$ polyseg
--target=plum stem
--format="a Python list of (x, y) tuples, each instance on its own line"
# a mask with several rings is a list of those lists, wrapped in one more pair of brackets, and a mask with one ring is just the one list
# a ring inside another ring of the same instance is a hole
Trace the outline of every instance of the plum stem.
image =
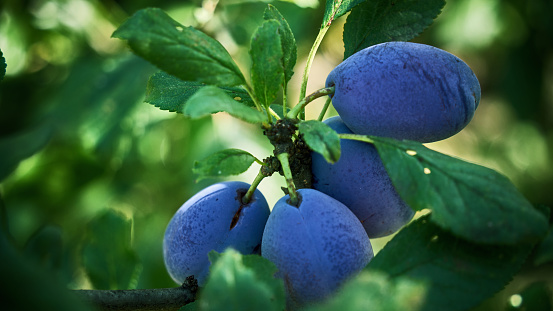
[(330, 26), (331, 25), (326, 25), (320, 29), (318, 34), (308, 56), (306, 64), (303, 75), (301, 87), (299, 100), (301, 100), (305, 97), (310, 69), (314, 60), (315, 55), (324, 37)]
[(327, 111), (332, 100), (332, 98), (330, 97), (328, 97), (317, 119), (318, 121), (322, 121)]
[(266, 177), (265, 174), (264, 175), (261, 169), (259, 172), (252, 183), (250, 187), (242, 199), (242, 203), (244, 204), (248, 204), (250, 201), (256, 189), (262, 180)]
[(299, 203), (295, 185), (293, 180), (293, 176), (290, 168), (289, 159), (289, 154), (287, 153), (281, 153), (277, 155), (277, 157), (281, 164), (284, 175), (287, 185), (288, 192), (290, 197), (290, 204), (295, 206)]
[(333, 94), (335, 90), (334, 86), (330, 87), (326, 87), (318, 90), (305, 97), (295, 106), (290, 110), (286, 116), (291, 119), (296, 118), (297, 118), (298, 114), (304, 109), (307, 104), (313, 101), (318, 98), (328, 95)]

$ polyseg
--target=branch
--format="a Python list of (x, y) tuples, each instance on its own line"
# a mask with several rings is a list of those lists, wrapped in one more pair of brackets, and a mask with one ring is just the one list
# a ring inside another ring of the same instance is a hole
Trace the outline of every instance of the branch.
[(297, 118), (298, 114), (304, 109), (307, 104), (320, 97), (326, 96), (327, 95), (334, 94), (335, 90), (335, 89), (334, 85), (330, 87), (326, 87), (318, 90), (309, 95), (304, 98), (295, 106), (290, 110), (286, 116), (287, 117), (291, 119), (296, 118)]
[(95, 306), (100, 310), (109, 310), (128, 311), (132, 310), (139, 311), (169, 311), (178, 310), (183, 306), (194, 301), (198, 287), (196, 280), (192, 280), (187, 278), (182, 286), (174, 288), (148, 289), (122, 290), (73, 290), (74, 293), (83, 300)]

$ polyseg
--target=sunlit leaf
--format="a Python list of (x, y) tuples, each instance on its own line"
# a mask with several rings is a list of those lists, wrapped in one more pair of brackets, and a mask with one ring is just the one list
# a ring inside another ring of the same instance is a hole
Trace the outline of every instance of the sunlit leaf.
[(297, 45), (293, 34), (288, 23), (277, 9), (272, 5), (270, 3), (264, 13), (264, 20), (274, 20), (279, 23), (278, 32), (280, 37), (282, 52), (282, 61), (284, 70), (285, 82), (286, 83), (290, 80), (294, 72), (293, 71), (297, 58)]
[[(188, 81), (184, 81), (164, 72), (158, 72), (150, 77), (147, 85), (145, 101), (161, 109), (179, 113), (182, 113), (185, 104), (196, 91), (206, 86), (206, 84), (197, 82)], [(238, 87), (219, 87), (235, 100), (249, 106), (253, 106), (253, 102), (246, 90)]]
[(267, 20), (256, 30), (251, 39), (250, 54), (252, 61), (251, 75), (255, 96), (263, 106), (268, 107), (276, 98), (277, 94), (284, 82), (283, 51), (279, 31), (280, 23), (275, 20)]
[(246, 171), (251, 165), (255, 161), (255, 157), (246, 151), (238, 149), (226, 149), (217, 152), (200, 161), (194, 162), (193, 172), (199, 175), (198, 179), (221, 177), (240, 174)]
[(225, 48), (217, 41), (192, 27), (185, 27), (174, 20), (159, 8), (148, 8), (139, 11), (127, 20), (114, 32), (112, 36), (121, 39), (127, 40), (129, 45), (134, 52), (166, 72), (186, 81), (194, 81), (221, 86), (232, 86), (245, 84), (245, 79), (237, 66)]
[(488, 168), (463, 161), (431, 150), (416, 142), (408, 141), (399, 141), (391, 138), (371, 137), (381, 157), (385, 167), (396, 189), (403, 199), (415, 210), (432, 209), (431, 220), (443, 228), (465, 239), (479, 243), (513, 245), (526, 242), (535, 242), (546, 234), (548, 227), (547, 220), (515, 187), (506, 177)]
[(219, 112), (225, 112), (244, 121), (251, 123), (259, 123), (267, 120), (267, 116), (263, 113), (240, 102), (235, 100), (229, 96), (227, 92), (215, 86), (206, 86), (196, 91), (194, 95), (191, 96), (184, 107), (183, 111), (184, 115), (194, 119), (204, 117)]

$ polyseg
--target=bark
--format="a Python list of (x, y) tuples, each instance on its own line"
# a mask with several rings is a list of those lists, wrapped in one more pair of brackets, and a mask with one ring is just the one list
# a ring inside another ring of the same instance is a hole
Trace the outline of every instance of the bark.
[(124, 290), (75, 290), (74, 293), (83, 300), (91, 304), (100, 310), (127, 311), (125, 310), (146, 311), (152, 310), (161, 311), (179, 310), (183, 306), (194, 301), (198, 287), (196, 281), (187, 279), (182, 286), (174, 288), (146, 289)]

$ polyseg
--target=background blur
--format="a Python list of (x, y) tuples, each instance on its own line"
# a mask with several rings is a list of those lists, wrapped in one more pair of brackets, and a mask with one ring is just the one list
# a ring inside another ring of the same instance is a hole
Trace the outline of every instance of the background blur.
[[(182, 24), (197, 27), (217, 39), (228, 49), (245, 73), (249, 72), (248, 50), (251, 33), (262, 21), (262, 14), (267, 2), (241, 0), (167, 1), (139, 0), (3, 0), (0, 5), (0, 46), (7, 63), (7, 74), (0, 86), (0, 172), (0, 188), (2, 216), (16, 245), (29, 252), (58, 273), (71, 288), (100, 287), (83, 269), (90, 260), (90, 244), (107, 255), (122, 244), (128, 252), (120, 255), (132, 262), (126, 287), (149, 288), (176, 286), (164, 269), (161, 243), (166, 224), (180, 205), (196, 192), (217, 180), (196, 181), (191, 169), (193, 162), (223, 148), (242, 148), (262, 159), (270, 154), (269, 144), (258, 129), (222, 114), (192, 122), (180, 115), (163, 111), (143, 102), (147, 79), (157, 69), (130, 53), (121, 40), (109, 38), (117, 26), (139, 9), (153, 6), (162, 8)], [(451, 0), (433, 25), (414, 41), (434, 45), (455, 54), (467, 62), (475, 72), (482, 86), (482, 100), (473, 121), (458, 135), (428, 147), (495, 169), (508, 176), (532, 203), (553, 206), (553, 19), (553, 2), (545, 0)], [(272, 1), (289, 22), (299, 46), (299, 57), (295, 75), (290, 84), (290, 99), (296, 100), (305, 58), (316, 36), (325, 5), (314, 0)], [(343, 57), (342, 28), (345, 18), (341, 18), (331, 28), (319, 51), (312, 70), (307, 93), (322, 87), (327, 75)], [(128, 240), (118, 242), (112, 227), (100, 227), (102, 217), (120, 217), (132, 230)], [(275, 176), (262, 182), (260, 188), (271, 205), (281, 196), (282, 177)], [(308, 107), (307, 118), (316, 118), (324, 100), (319, 100)], [(251, 182), (259, 168), (254, 165), (248, 172), (233, 179)], [(93, 232), (110, 232), (105, 241), (93, 242)], [(24, 156), (28, 158), (15, 167), (10, 159)], [(113, 260), (110, 265), (122, 265), (121, 260)], [(377, 250), (385, 240), (374, 242)], [(51, 253), (54, 248), (57, 252), (54, 260)]]

